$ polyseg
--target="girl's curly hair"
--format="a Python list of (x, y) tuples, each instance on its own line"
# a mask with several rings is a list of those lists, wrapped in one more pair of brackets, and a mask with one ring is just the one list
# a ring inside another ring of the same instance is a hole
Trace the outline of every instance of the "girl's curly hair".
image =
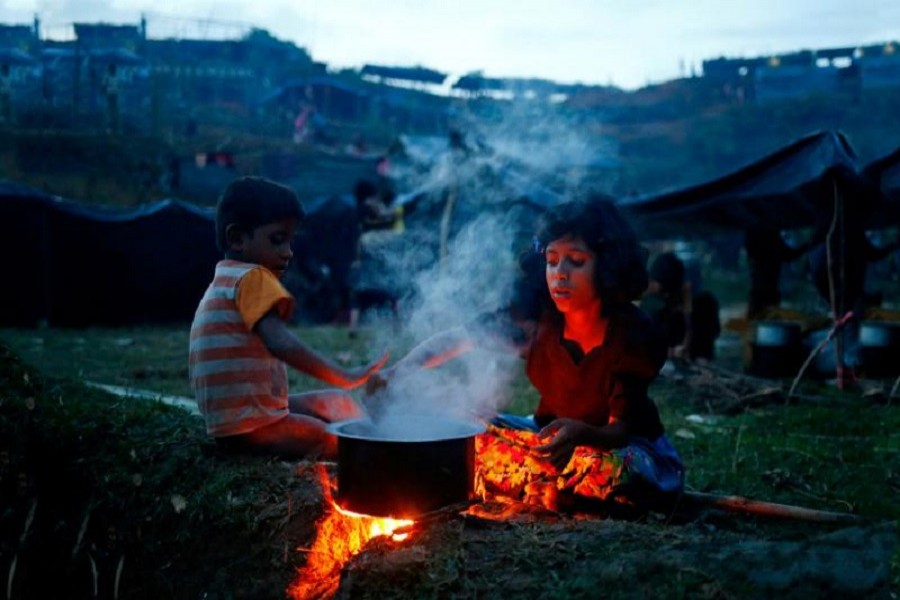
[(581, 238), (596, 255), (594, 279), (595, 286), (604, 301), (604, 312), (611, 305), (629, 302), (638, 298), (647, 287), (648, 279), (646, 264), (648, 253), (640, 244), (633, 229), (616, 207), (613, 199), (608, 196), (595, 194), (584, 198), (562, 203), (550, 209), (541, 217), (533, 243), (532, 257), (523, 256), (520, 262), (526, 277), (536, 283), (539, 269), (542, 278), (545, 264), (544, 251), (547, 245), (554, 240), (570, 237)]

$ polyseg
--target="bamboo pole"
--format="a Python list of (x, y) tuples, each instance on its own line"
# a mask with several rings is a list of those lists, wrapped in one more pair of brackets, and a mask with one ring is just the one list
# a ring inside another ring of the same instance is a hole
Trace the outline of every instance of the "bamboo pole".
[(854, 514), (819, 510), (796, 506), (755, 500), (733, 495), (720, 495), (689, 491), (685, 491), (681, 496), (693, 505), (762, 516), (825, 523), (860, 523), (864, 518)]
[[(846, 261), (845, 244), (845, 230), (842, 199), (835, 179), (833, 183), (834, 199), (834, 213), (832, 223), (826, 238), (827, 274), (828, 272), (830, 298), (834, 331), (841, 316), (845, 311), (846, 293), (845, 274), (844, 270)], [(836, 372), (836, 382), (838, 389), (844, 389), (844, 378), (845, 372), (843, 335), (837, 335), (834, 345)], [(834, 276), (834, 257), (832, 253), (832, 238), (837, 233), (839, 246), (840, 275), (836, 283)], [(839, 284), (840, 290), (836, 289)]]
[[(792, 397), (804, 374), (814, 359), (834, 337), (836, 373), (836, 381), (838, 389), (843, 389), (845, 371), (843, 345), (843, 335), (837, 335), (850, 318), (854, 316), (852, 311), (845, 311), (846, 288), (844, 278), (845, 256), (843, 210), (843, 202), (837, 186), (837, 182), (833, 179), (834, 204), (833, 217), (825, 238), (826, 267), (828, 282), (829, 296), (833, 325), (823, 341), (811, 352), (796, 375), (788, 394), (788, 399)], [(832, 252), (832, 241), (839, 224), (840, 255), (841, 267), (840, 277), (841, 295), (841, 306), (838, 306), (836, 284), (834, 276), (834, 258)]]
[(449, 251), (449, 241), (453, 211), (456, 199), (457, 191), (455, 182), (449, 188), (440, 224), (440, 236), (439, 263), (442, 270), (446, 267)]

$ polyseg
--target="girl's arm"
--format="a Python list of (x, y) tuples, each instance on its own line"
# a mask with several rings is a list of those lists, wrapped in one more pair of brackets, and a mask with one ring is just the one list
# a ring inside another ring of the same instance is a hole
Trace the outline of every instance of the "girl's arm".
[(387, 352), (378, 360), (366, 366), (353, 369), (346, 369), (336, 364), (307, 346), (291, 331), (275, 311), (271, 311), (259, 320), (254, 329), (271, 353), (276, 357), (297, 370), (343, 389), (351, 389), (364, 384), (383, 366), (388, 357)]

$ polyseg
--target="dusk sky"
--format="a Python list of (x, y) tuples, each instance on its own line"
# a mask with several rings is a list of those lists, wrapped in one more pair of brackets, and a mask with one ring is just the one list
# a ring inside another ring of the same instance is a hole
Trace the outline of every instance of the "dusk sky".
[(367, 63), (397, 66), (424, 66), (458, 76), (478, 70), (491, 77), (539, 77), (566, 83), (612, 84), (631, 89), (692, 73), (706, 58), (753, 56), (805, 49), (861, 45), (900, 40), (900, 2), (893, 0), (630, 0), (563, 0), (556, 2), (529, 0), (307, 0), (178, 0), (0, 0), (0, 23), (29, 23), (38, 14), (44, 37), (71, 39), (73, 22), (139, 23), (141, 13), (146, 15), (150, 38), (177, 37), (220, 39), (239, 37), (251, 27), (261, 27), (277, 37), (307, 48), (314, 59), (335, 67), (360, 67)]

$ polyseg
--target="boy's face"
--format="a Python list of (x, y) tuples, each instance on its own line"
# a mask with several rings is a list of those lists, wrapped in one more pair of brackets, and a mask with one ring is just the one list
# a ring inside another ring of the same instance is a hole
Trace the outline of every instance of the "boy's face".
[(297, 226), (296, 219), (287, 218), (254, 228), (249, 234), (236, 229), (228, 231), (229, 249), (229, 256), (240, 261), (257, 264), (266, 267), (280, 277), (284, 274), (293, 255), (291, 245)]

